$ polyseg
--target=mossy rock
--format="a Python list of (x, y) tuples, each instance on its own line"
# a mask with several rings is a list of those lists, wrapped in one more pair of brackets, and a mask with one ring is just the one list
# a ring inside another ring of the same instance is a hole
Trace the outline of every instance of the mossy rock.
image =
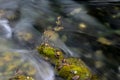
[(63, 53), (58, 49), (57, 49), (46, 43), (45, 43), (43, 44), (42, 44), (38, 47), (37, 48), (38, 52), (46, 59), (48, 59), (51, 63), (56, 64), (57, 61), (58, 63), (58, 60), (63, 59)]
[(92, 74), (88, 67), (82, 62), (83, 63), (79, 62), (82, 60), (79, 61), (78, 59), (78, 62), (76, 58), (69, 58), (65, 60), (67, 61), (66, 62), (62, 64), (56, 65), (59, 67), (60, 66), (62, 67), (58, 70), (56, 71), (58, 71), (58, 75), (68, 80), (74, 80), (74, 79), (76, 77), (78, 78), (76, 79), (75, 80), (84, 80), (91, 79), (92, 75)]
[(75, 76), (79, 76), (76, 80), (85, 80), (89, 79), (87, 80), (91, 79), (91, 74), (88, 70), (87, 72), (85, 68), (82, 68), (78, 66), (72, 65), (68, 65), (70, 66), (63, 66), (60, 71), (58, 71), (59, 76), (60, 76), (68, 80), (75, 80), (73, 79)]
[(79, 66), (83, 67), (81, 66), (86, 67), (88, 66), (79, 58), (71, 57), (70, 58), (66, 58), (66, 62), (69, 64)]
[(65, 67), (64, 65), (60, 71), (58, 71), (59, 76), (60, 76), (66, 79), (67, 78), (69, 77), (67, 76), (70, 76), (71, 71), (70, 73), (71, 67), (66, 65)]
[(49, 61), (55, 65), (55, 69), (58, 75), (66, 80), (98, 80), (97, 78), (93, 76), (91, 71), (84, 62), (80, 59), (72, 57), (68, 58), (65, 58), (62, 51), (58, 49), (53, 47), (49, 44), (48, 43), (44, 43), (40, 45), (40, 47), (39, 45), (37, 49), (40, 54), (45, 58), (47, 57), (48, 61)]
[(13, 77), (8, 80), (34, 80), (32, 77), (23, 75), (17, 75)]

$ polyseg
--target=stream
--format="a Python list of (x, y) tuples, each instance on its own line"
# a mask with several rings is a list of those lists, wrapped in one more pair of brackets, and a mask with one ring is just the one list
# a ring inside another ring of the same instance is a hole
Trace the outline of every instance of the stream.
[[(80, 0), (81, 1), (73, 0), (52, 0), (54, 1), (46, 0), (0, 0), (0, 80), (8, 80), (18, 72), (26, 74), (33, 77), (36, 80), (65, 80), (60, 77), (57, 74), (54, 69), (54, 66), (52, 65), (48, 62), (42, 59), (41, 56), (36, 49), (40, 44), (44, 42), (49, 40), (49, 43), (53, 46), (58, 48), (62, 50), (65, 54), (65, 56), (70, 57), (76, 57), (82, 59), (89, 68), (91, 69), (92, 73), (98, 75), (100, 78), (100, 80), (119, 80), (120, 78), (120, 57), (119, 59), (120, 53), (119, 55), (120, 47), (120, 30), (119, 26), (120, 18), (119, 11), (120, 13), (120, 3), (117, 3), (117, 1), (114, 3), (105, 0), (105, 2), (95, 2), (100, 0), (87, 0), (87, 2)], [(53, 29), (57, 26), (56, 22), (58, 16), (62, 16), (61, 20), (62, 24), (60, 26), (64, 27), (63, 29), (57, 32), (53, 31), (49, 31), (49, 29)], [(46, 35), (51, 37), (46, 39)]]

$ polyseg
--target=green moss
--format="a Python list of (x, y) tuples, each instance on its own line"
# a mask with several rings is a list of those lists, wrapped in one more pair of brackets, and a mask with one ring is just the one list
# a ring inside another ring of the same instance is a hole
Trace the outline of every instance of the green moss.
[(63, 53), (59, 50), (55, 48), (54, 48), (50, 45), (46, 43), (45, 43), (41, 45), (37, 48), (37, 49), (40, 54), (45, 58), (47, 57), (49, 61), (50, 60), (51, 63), (56, 64), (57, 61), (58, 63), (58, 60), (63, 59)]
[(22, 75), (17, 75), (13, 77), (8, 80), (35, 80), (31, 77)]
[(66, 62), (72, 65), (80, 66), (83, 67), (81, 66), (86, 67), (87, 67), (84, 62), (80, 59), (72, 57), (69, 58), (68, 59), (67, 57)]
[(84, 80), (92, 78), (91, 77), (91, 73), (88, 68), (85, 67), (87, 66), (80, 67), (82, 66), (75, 66), (74, 64), (74, 68), (73, 66), (72, 71), (76, 71), (77, 72), (76, 75), (80, 75), (78, 76), (80, 77), (79, 80)]
[(48, 47), (44, 47), (43, 51), (44, 55), (50, 58), (54, 58), (55, 54), (55, 52), (54, 48)]
[(80, 59), (72, 57), (70, 58), (65, 58), (62, 52), (62, 51), (59, 50), (53, 47), (47, 43), (43, 43), (45, 44), (41, 44), (37, 49), (40, 54), (44, 57), (48, 57), (48, 59), (49, 59), (51, 63), (55, 64), (55, 69), (59, 76), (60, 76), (67, 80), (99, 80), (93, 76), (92, 77), (92, 73), (85, 63)]
[(64, 78), (67, 79), (71, 72), (70, 73), (71, 67), (69, 66), (63, 66), (61, 70), (59, 71), (58, 72), (59, 75)]
[(66, 65), (62, 67), (58, 72), (59, 75), (64, 78), (68, 80), (72, 80), (73, 77), (77, 75), (79, 76), (79, 79), (76, 80), (84, 80), (91, 79), (91, 73), (88, 68), (84, 67), (82, 67), (74, 65)]

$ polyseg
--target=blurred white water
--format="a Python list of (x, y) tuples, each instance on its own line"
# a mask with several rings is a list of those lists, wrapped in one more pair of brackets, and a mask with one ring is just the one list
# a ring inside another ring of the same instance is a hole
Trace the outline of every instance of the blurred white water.
[(34, 76), (32, 77), (36, 80), (54, 80), (54, 71), (50, 64), (46, 62), (39, 58), (41, 57), (37, 56), (38, 55), (37, 51), (29, 50), (23, 50), (21, 46), (18, 44), (16, 44), (12, 38), (12, 30), (10, 26), (9, 25), (7, 20), (0, 20), (0, 31), (1, 29), (0, 36), (0, 79), (3, 80), (7, 80), (11, 77), (15, 75), (15, 71), (18, 69), (22, 70), (28, 74), (29, 75)]
[(39, 54), (35, 51), (21, 50), (13, 50), (22, 54), (21, 57), (22, 55), (23, 62), (27, 62), (26, 61), (31, 63), (32, 65), (32, 67), (33, 65), (36, 71), (35, 76), (35, 80), (54, 80), (54, 73), (53, 69), (50, 65), (50, 64), (46, 62), (39, 58), (41, 57), (37, 56)]
[[(13, 76), (15, 75), (15, 71), (18, 69), (22, 70), (23, 71), (34, 78), (36, 80), (54, 80), (54, 71), (50, 64), (42, 60), (38, 55), (37, 51), (31, 50), (33, 49), (29, 50), (25, 49), (23, 51), (23, 47), (21, 46), (17, 43), (16, 44), (13, 38), (12, 40), (12, 30), (9, 24), (9, 21), (5, 19), (1, 19), (0, 22), (0, 79), (3, 80), (7, 80)], [(24, 31), (26, 31), (29, 29), (25, 28)], [(20, 29), (19, 27), (18, 30)], [(15, 36), (18, 37), (20, 36)], [(27, 46), (29, 46), (28, 44)]]
[[(6, 51), (0, 51), (0, 58), (1, 60), (0, 63), (2, 63), (1, 61), (3, 61), (4, 59), (4, 61), (3, 65), (0, 65), (1, 66), (0, 69), (0, 79), (5, 80), (7, 80), (11, 77), (15, 75), (15, 70), (20, 69), (18, 70), (22, 70), (24, 72), (28, 74), (26, 75), (31, 75), (33, 76), (35, 80), (54, 80), (54, 72), (51, 66), (46, 62), (40, 59), (40, 57), (37, 61), (37, 53), (36, 51), (20, 50), (8, 50)], [(13, 67), (14, 67), (11, 71), (10, 69), (11, 65)], [(6, 61), (5, 57), (8, 57), (8, 60)], [(9, 60), (9, 57), (11, 57), (11, 60)]]
[(8, 20), (4, 19), (0, 19), (0, 37), (3, 36), (1, 37), (10, 38), (12, 35), (12, 30), (9, 24)]

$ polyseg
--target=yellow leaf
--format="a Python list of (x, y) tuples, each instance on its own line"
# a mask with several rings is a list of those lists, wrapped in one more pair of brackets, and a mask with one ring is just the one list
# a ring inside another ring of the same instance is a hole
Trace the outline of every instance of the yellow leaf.
[(111, 45), (112, 43), (113, 42), (109, 40), (104, 37), (100, 37), (96, 40), (99, 42), (106, 45)]

